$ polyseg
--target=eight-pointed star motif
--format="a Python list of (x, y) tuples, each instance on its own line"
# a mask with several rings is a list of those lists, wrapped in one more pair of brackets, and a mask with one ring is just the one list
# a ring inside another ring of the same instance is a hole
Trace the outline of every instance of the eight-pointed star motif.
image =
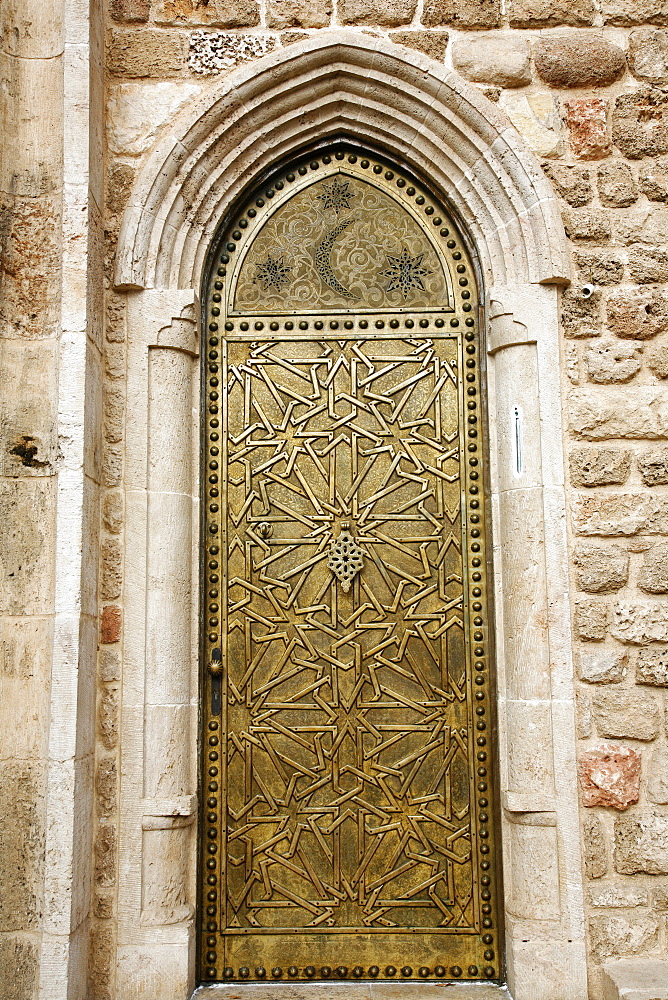
[(351, 208), (350, 200), (355, 197), (355, 192), (350, 190), (350, 183), (335, 176), (331, 184), (323, 184), (321, 193), (316, 196), (323, 201), (324, 208), (332, 208), (338, 214), (341, 209), (347, 209)]
[(285, 264), (283, 254), (273, 255), (269, 252), (264, 262), (255, 265), (257, 270), (255, 281), (259, 281), (266, 292), (273, 288), (279, 292), (283, 286), (290, 283), (289, 273), (292, 269), (291, 265)]
[(422, 266), (424, 252), (410, 257), (408, 250), (404, 247), (400, 256), (386, 254), (390, 267), (380, 272), (382, 276), (388, 277), (390, 281), (386, 289), (388, 292), (400, 288), (406, 300), (409, 290), (414, 288), (424, 290), (422, 278), (434, 272)]

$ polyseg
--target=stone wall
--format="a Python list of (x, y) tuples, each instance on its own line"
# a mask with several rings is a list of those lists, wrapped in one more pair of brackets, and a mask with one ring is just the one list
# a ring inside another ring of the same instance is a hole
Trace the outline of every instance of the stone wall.
[[(437, 0), (111, 0), (107, 25), (107, 226), (109, 268), (121, 213), (141, 158), (174, 114), (221, 76), (242, 63), (335, 25), (379, 34), (454, 68), (499, 106), (540, 160), (561, 201), (577, 279), (563, 295), (562, 361), (566, 451), (569, 456), (573, 623), (579, 694), (582, 849), (586, 868), (591, 1000), (601, 1000), (600, 966), (610, 957), (658, 956), (668, 948), (668, 601), (668, 143), (668, 4), (662, 0), (551, 0)], [(101, 822), (96, 851), (97, 916), (103, 941), (113, 935), (114, 790), (118, 766), (115, 715), (119, 661), (114, 649), (121, 625), (119, 550), (123, 521), (118, 488), (122, 480), (124, 340), (122, 298), (108, 288), (106, 305), (105, 486), (101, 575), (103, 601), (97, 804)], [(99, 947), (94, 978), (96, 1000), (114, 997), (108, 952)]]

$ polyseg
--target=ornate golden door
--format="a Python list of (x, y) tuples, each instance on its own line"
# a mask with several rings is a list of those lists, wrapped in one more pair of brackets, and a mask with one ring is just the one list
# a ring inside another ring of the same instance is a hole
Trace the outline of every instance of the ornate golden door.
[(212, 265), (206, 301), (203, 605), (204, 647), (200, 912), (200, 968), (203, 981), (285, 981), (336, 979), (500, 979), (502, 972), (495, 873), (493, 759), (485, 525), (485, 473), (476, 280), (464, 244), (441, 204), (405, 170), (375, 155), (336, 143), (278, 170), (232, 214)]

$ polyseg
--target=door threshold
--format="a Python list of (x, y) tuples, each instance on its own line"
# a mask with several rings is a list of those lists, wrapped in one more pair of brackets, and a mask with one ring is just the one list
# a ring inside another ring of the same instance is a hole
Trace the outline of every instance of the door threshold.
[(348, 1000), (513, 1000), (506, 985), (471, 981), (461, 982), (435, 982), (422, 983), (418, 981), (390, 982), (338, 982), (320, 981), (313, 983), (244, 983), (205, 985), (197, 988), (190, 1000), (322, 1000), (323, 996)]

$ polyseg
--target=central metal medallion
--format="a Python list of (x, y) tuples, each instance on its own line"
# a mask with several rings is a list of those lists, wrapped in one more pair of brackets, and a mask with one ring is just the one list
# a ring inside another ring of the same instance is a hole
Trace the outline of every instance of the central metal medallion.
[(412, 979), (499, 979), (501, 971), (495, 871), (493, 757), (485, 561), (484, 482), (476, 286), (467, 252), (441, 204), (410, 175), (376, 157), (338, 145), (324, 154), (298, 161), (266, 182), (237, 210), (219, 246), (207, 295), (204, 638), (205, 648), (200, 968), (202, 980)]

